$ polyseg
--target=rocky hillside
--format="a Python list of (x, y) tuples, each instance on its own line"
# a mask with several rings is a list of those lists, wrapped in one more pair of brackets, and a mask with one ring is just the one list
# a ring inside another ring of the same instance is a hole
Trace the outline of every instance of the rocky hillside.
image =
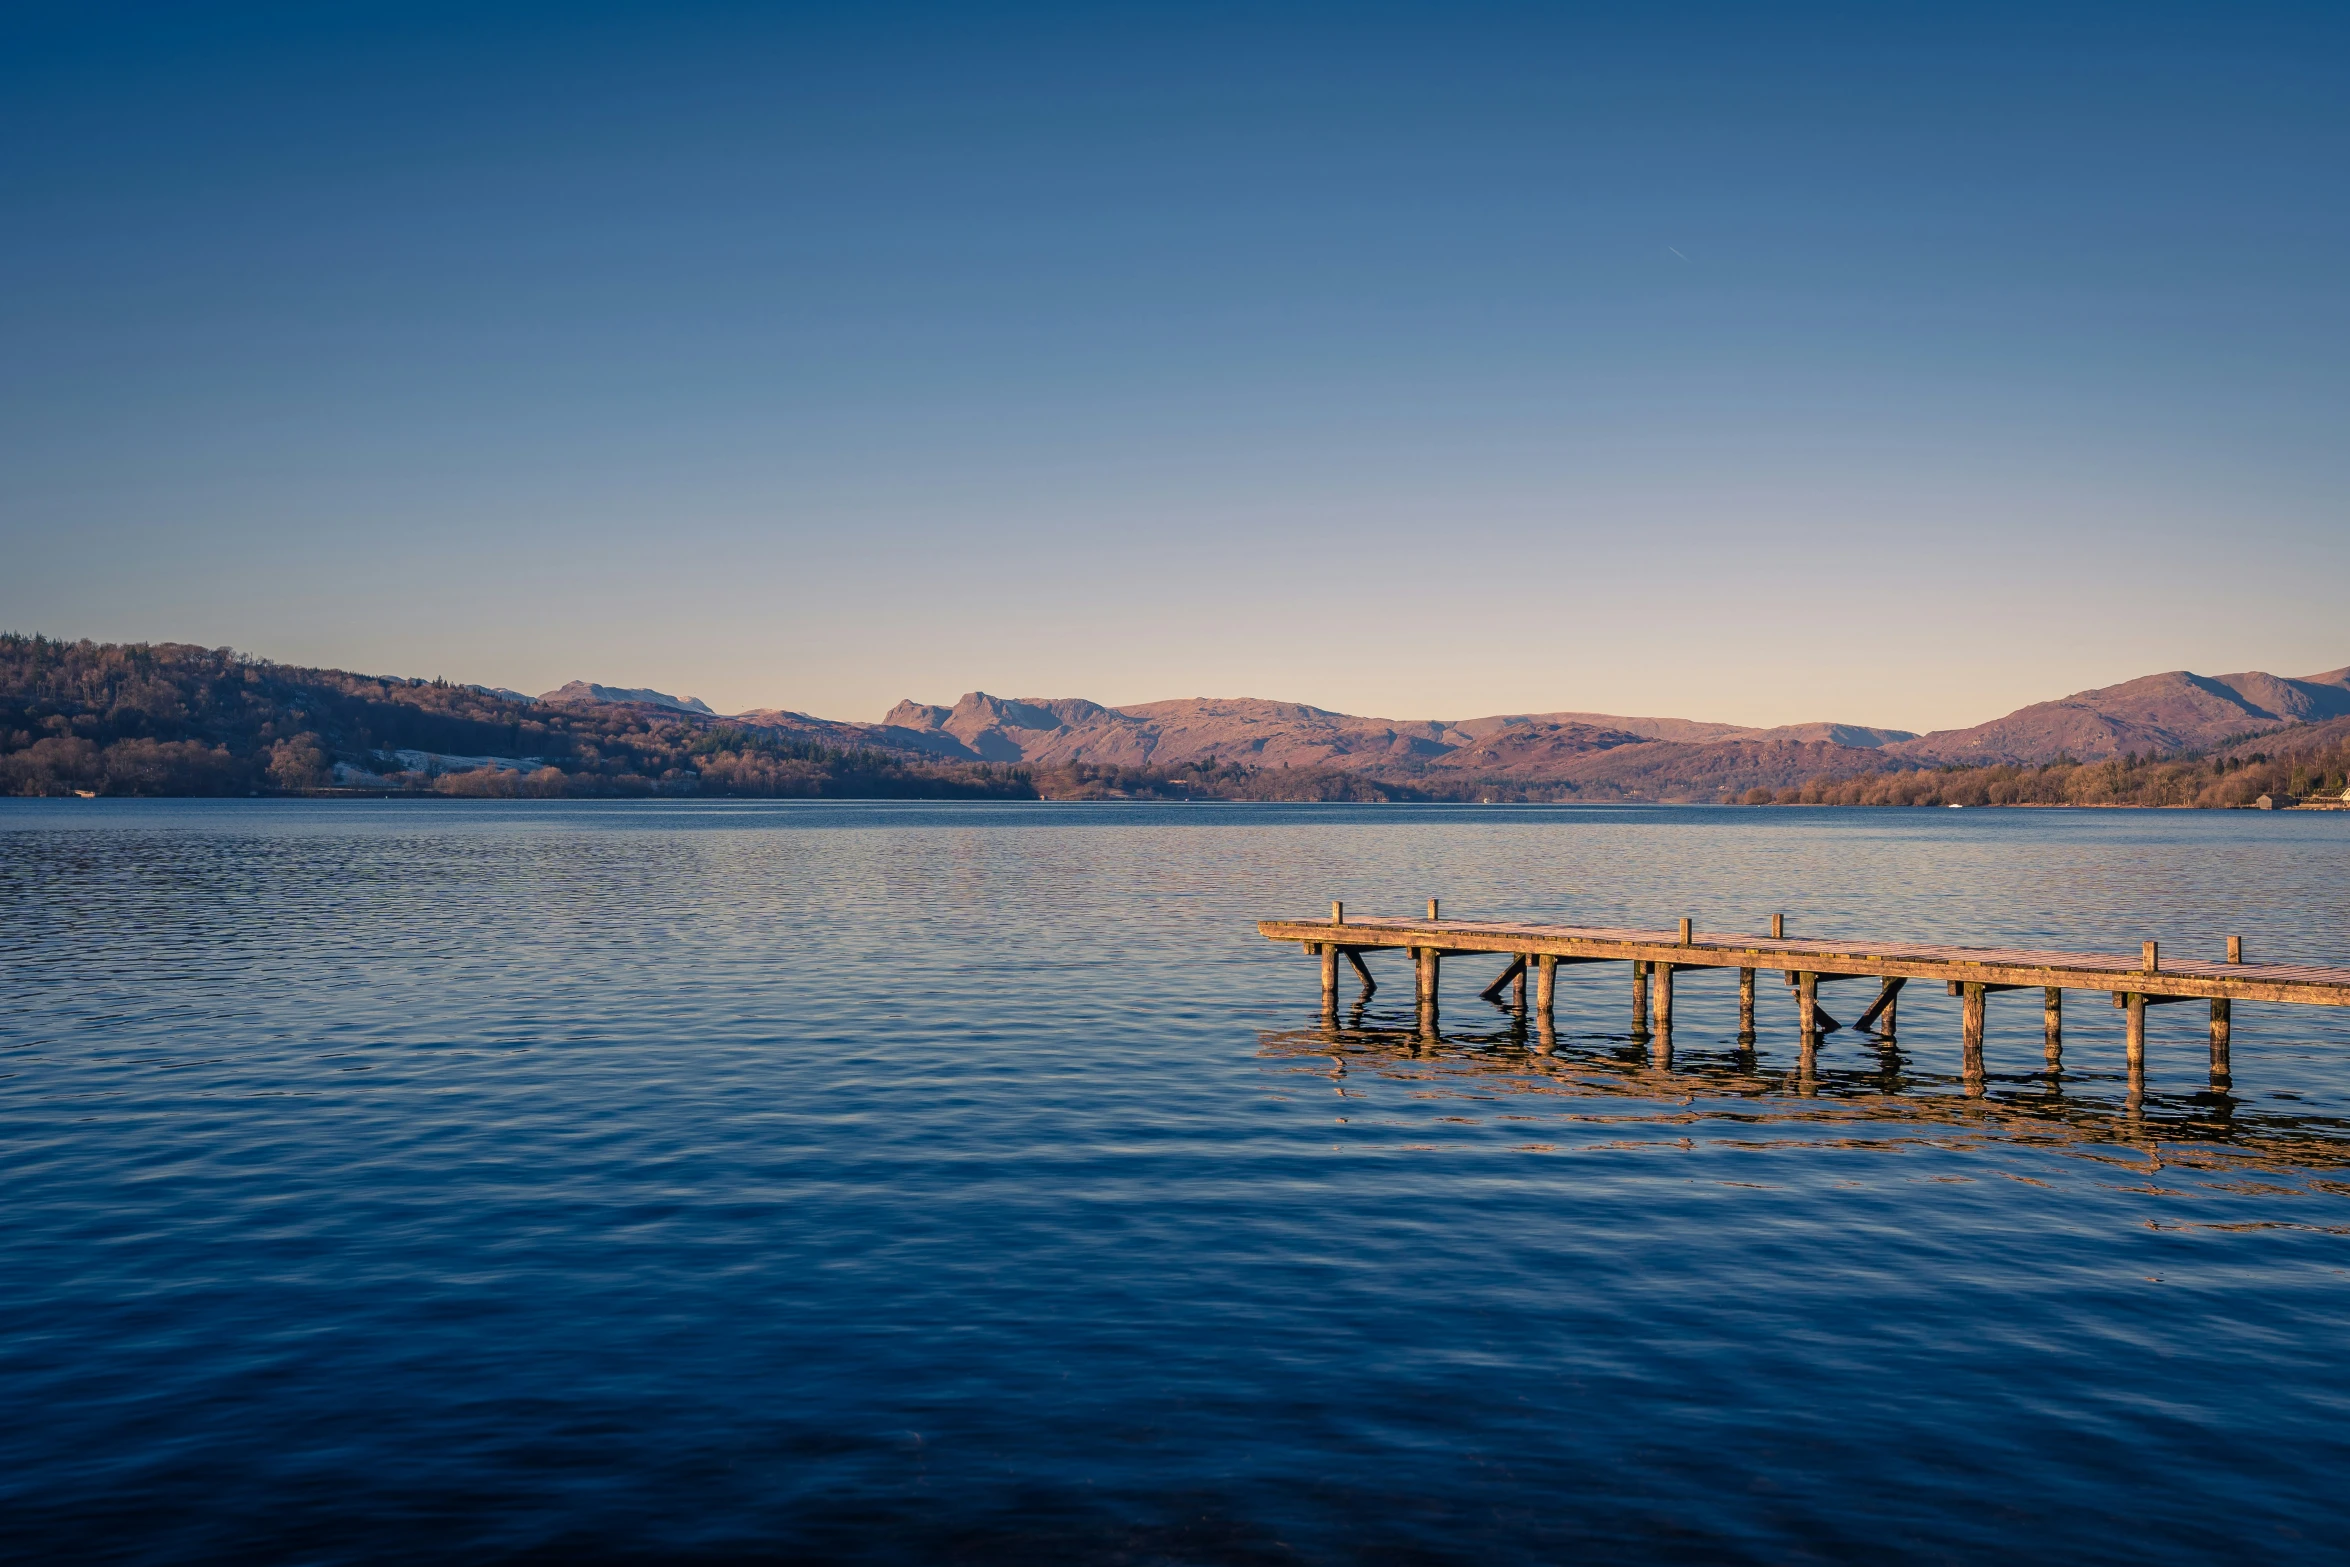
[(2034, 705), (1972, 728), (1936, 732), (1884, 747), (1892, 756), (1939, 765), (2038, 764), (2066, 756), (2085, 762), (2123, 754), (2164, 755), (2211, 748), (2241, 737), (2350, 714), (2350, 667), (2305, 677), (2281, 678), (2260, 671), (2206, 678), (2183, 670), (2159, 674)]
[[(1186, 699), (1115, 708), (1078, 698), (1001, 698), (973, 691), (950, 707), (902, 701), (879, 725), (861, 728), (863, 743), (964, 760), (1056, 766), (1075, 764), (1170, 768), (1237, 763), (1261, 768), (1335, 768), (1395, 781), (1486, 779), (1499, 783), (1619, 786), (1655, 798), (1698, 798), (1736, 778), (1739, 788), (1780, 787), (1826, 771), (1850, 774), (1991, 763), (2037, 764), (2065, 757), (2088, 762), (2125, 754), (2169, 755), (2350, 713), (2350, 669), (2291, 679), (2258, 672), (2212, 677), (2173, 671), (2038, 704), (1972, 728), (1927, 734), (1829, 721), (1766, 729), (1709, 721), (1566, 712), (1423, 720), (1359, 717), (1300, 704), (1257, 699)], [(761, 712), (746, 719), (816, 724), (802, 715)]]

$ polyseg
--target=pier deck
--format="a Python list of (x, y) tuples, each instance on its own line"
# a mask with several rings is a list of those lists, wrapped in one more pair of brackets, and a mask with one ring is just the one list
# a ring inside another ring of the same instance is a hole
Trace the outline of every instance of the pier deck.
[(1491, 1000), (1513, 985), (1515, 1006), (1527, 1005), (1527, 975), (1539, 977), (1534, 1007), (1548, 1020), (1558, 966), (1619, 961), (1632, 965), (1632, 1031), (1669, 1037), (1675, 972), (1727, 968), (1740, 975), (1740, 1039), (1751, 1042), (1754, 1031), (1754, 974), (1779, 971), (1796, 994), (1799, 1032), (1808, 1051), (1821, 1033), (1842, 1027), (1819, 1007), (1817, 986), (1837, 980), (1877, 977), (1881, 990), (1856, 1026), (1891, 1037), (1899, 993), (1909, 980), (1939, 981), (1962, 1000), (1962, 1039), (1969, 1073), (1980, 1072), (1986, 998), (1996, 992), (2041, 989), (2047, 1058), (2052, 1069), (2060, 1062), (2063, 991), (2105, 991), (2128, 1016), (2127, 1049), (2132, 1073), (2142, 1072), (2145, 1007), (2194, 1000), (2209, 1001), (2214, 1086), (2226, 1086), (2233, 1001), (2350, 1007), (2350, 967), (2245, 961), (2240, 938), (2226, 938), (2223, 960), (2165, 958), (2150, 940), (2136, 955), (1788, 936), (1778, 916), (1769, 935), (1697, 930), (1687, 919), (1671, 930), (1439, 918), (1433, 899), (1425, 919), (1348, 916), (1340, 904), (1323, 920), (1263, 920), (1257, 928), (1269, 940), (1297, 942), (1321, 960), (1325, 1002), (1334, 1006), (1341, 958), (1361, 975), (1366, 994), (1377, 987), (1360, 954), (1401, 949), (1414, 957), (1423, 1022), (1432, 1027), (1441, 965), (1445, 959), (1489, 954), (1509, 960), (1483, 995)]

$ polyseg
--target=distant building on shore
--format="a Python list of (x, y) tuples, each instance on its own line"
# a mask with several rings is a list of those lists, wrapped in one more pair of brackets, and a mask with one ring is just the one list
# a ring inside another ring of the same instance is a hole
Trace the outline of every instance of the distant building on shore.
[(2300, 804), (2298, 797), (2281, 793), (2270, 794), (2264, 793), (2254, 802), (2255, 808), (2263, 810), (2289, 809)]

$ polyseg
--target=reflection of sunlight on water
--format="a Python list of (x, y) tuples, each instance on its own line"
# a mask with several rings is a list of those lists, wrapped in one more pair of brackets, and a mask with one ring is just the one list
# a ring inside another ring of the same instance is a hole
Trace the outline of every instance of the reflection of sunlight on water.
[[(2072, 1069), (1993, 1072), (1975, 1086), (1959, 1075), (1926, 1070), (1895, 1041), (1863, 1037), (1803, 1060), (1796, 1049), (1672, 1048), (1642, 1037), (1542, 1030), (1514, 1013), (1427, 1033), (1357, 1005), (1320, 1026), (1260, 1033), (1260, 1053), (1298, 1073), (1330, 1077), (1367, 1112), (1424, 1138), (1436, 1124), (1476, 1124), (1478, 1118), (1449, 1113), (1470, 1100), (1507, 1108), (1496, 1118), (1543, 1137), (1514, 1144), (1532, 1152), (1697, 1144), (1726, 1148), (2026, 1149), (2099, 1161), (2140, 1175), (2193, 1174), (2206, 1189), (2258, 1194), (2350, 1193), (2350, 1182), (2323, 1177), (2350, 1168), (2350, 1118), (2289, 1112), (2259, 1101), (2176, 1082), (2131, 1091), (2122, 1072)], [(2290, 1188), (2245, 1181), (2260, 1173), (2291, 1179)], [(2310, 1227), (2259, 1220), (2213, 1228)], [(1654, 1128), (1654, 1136), (1625, 1138), (1634, 1128)]]

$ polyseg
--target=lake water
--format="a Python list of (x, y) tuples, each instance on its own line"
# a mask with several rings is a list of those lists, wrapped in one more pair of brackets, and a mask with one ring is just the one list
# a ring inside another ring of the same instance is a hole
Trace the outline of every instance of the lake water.
[(2350, 958), (2350, 815), (1638, 808), (4, 801), (0, 827), (0, 1553), (88, 1561), (797, 1560), (1138, 1563), (2341, 1559), (2350, 1529), (2350, 1013), (2237, 1004), (2233, 1094), (2209, 1091), (2202, 1008), (2152, 1009), (2146, 1093), (2126, 1092), (2119, 1016), (2096, 994), (2069, 997), (2066, 1073), (2042, 1075), (2038, 993), (1992, 998), (1987, 1093), (1961, 1091), (1956, 1001), (1911, 986), (1896, 1052), (1836, 1033), (1800, 1093), (1792, 1000), (1764, 974), (1758, 1051), (1736, 1052), (1734, 979), (1683, 976), (1669, 1067), (1632, 1038), (1623, 967), (1562, 968), (1554, 1051), (1475, 998), (1499, 960), (1449, 965), (1440, 1042), (1419, 1041), (1404, 960), (1374, 957), (1380, 991), (1324, 1027), (1315, 960), (1254, 934), (1260, 916), (1350, 910), (1594, 921), (1843, 934), (2216, 955), (2231, 932), (2257, 957)]

